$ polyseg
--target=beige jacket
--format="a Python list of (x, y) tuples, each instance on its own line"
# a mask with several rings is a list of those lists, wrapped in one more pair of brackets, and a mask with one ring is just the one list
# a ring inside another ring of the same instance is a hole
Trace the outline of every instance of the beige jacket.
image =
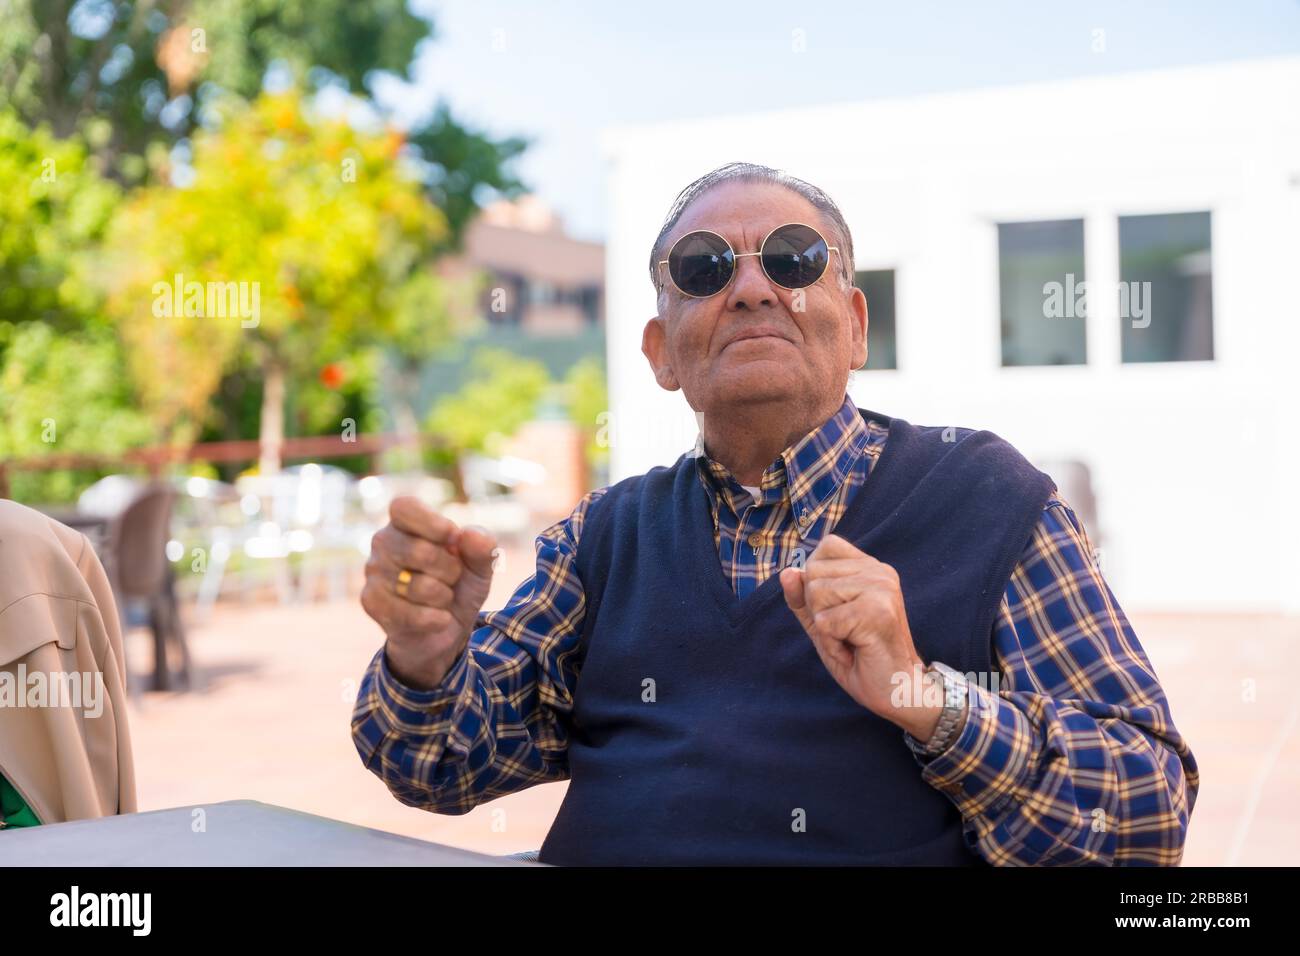
[(14, 787), (43, 824), (136, 811), (135, 774), (127, 720), (125, 661), (119, 619), (106, 574), (86, 536), (31, 509), (0, 498), (0, 772)]

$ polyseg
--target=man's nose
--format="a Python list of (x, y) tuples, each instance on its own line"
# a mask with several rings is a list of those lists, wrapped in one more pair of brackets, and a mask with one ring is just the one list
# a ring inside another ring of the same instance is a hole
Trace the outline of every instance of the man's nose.
[(762, 268), (759, 256), (755, 255), (738, 256), (736, 262), (737, 272), (728, 290), (727, 308), (753, 310), (762, 306), (772, 306), (778, 302), (776, 291)]

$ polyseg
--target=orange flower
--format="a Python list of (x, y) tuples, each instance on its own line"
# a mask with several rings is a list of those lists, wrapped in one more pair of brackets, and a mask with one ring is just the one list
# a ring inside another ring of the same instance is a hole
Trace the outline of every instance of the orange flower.
[(303, 304), (301, 298), (295, 285), (288, 283), (284, 283), (281, 287), (281, 295), (291, 310), (296, 311), (301, 310)]
[(274, 122), (277, 129), (282, 130), (288, 130), (294, 126), (296, 117), (295, 112), (292, 106), (288, 104), (283, 104), (276, 112), (274, 118)]
[(337, 363), (329, 363), (322, 368), (320, 372), (320, 380), (324, 386), (332, 390), (339, 388), (346, 378), (343, 367)]
[(390, 129), (386, 131), (384, 147), (385, 154), (391, 159), (397, 157), (401, 149), (405, 144), (406, 140), (404, 135), (398, 130)]

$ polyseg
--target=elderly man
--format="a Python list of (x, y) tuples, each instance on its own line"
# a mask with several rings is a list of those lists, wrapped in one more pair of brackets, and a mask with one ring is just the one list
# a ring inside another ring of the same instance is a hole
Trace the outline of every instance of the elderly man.
[(923, 426), (857, 408), (846, 394), (848, 374), (867, 360), (867, 303), (852, 281), (852, 237), (836, 205), (818, 188), (766, 167), (732, 163), (694, 182), (678, 197), (650, 254), (658, 313), (644, 327), (643, 350), (661, 388), (682, 391), (701, 421), (696, 448), (673, 463), (588, 494), (569, 516), (538, 536), (536, 572), (500, 611), (481, 613), (491, 579), (494, 542), (482, 529), (462, 528), (408, 498), (393, 502), (390, 524), (375, 536), (362, 603), (388, 636), (364, 677), (351, 727), (361, 758), (403, 803), (450, 815), (543, 781), (571, 780), (539, 859), (558, 864), (688, 864), (1173, 865), (1179, 862), (1198, 785), (1197, 768), (1150, 663), (1096, 564), (1083, 528), (1050, 479), (989, 431)]

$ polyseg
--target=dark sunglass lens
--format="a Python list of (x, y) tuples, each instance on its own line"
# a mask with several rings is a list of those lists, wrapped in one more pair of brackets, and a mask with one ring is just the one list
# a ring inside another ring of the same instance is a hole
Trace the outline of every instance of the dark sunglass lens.
[(707, 233), (693, 233), (685, 236), (675, 244), (669, 258), (669, 269), (673, 280), (682, 291), (690, 295), (703, 297), (714, 294), (723, 288), (730, 279), (734, 264), (731, 250), (720, 237)]
[(787, 288), (803, 288), (816, 282), (825, 271), (829, 258), (828, 244), (813, 228), (801, 225), (789, 225), (776, 230), (766, 239), (762, 252), (762, 260), (769, 277), (778, 284)]

